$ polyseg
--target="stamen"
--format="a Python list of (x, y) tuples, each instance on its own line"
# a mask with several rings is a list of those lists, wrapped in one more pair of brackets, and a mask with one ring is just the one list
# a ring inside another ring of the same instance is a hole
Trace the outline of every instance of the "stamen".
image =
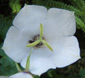
[(34, 36), (33, 40), (29, 40), (30, 45), (29, 43), (26, 47), (32, 47), (37, 48), (41, 47), (46, 46), (52, 51), (53, 51), (52, 47), (47, 43), (49, 42), (46, 42), (45, 38), (43, 36), (43, 26), (44, 25), (40, 24), (40, 35), (38, 35)]
[[(34, 35), (33, 40), (29, 40), (29, 43), (32, 43), (40, 39), (40, 35), (39, 34), (35, 36)], [(34, 46), (34, 48), (39, 48), (44, 46), (44, 45), (41, 41), (40, 43)], [(42, 37), (43, 40), (46, 40), (44, 39), (46, 38)]]

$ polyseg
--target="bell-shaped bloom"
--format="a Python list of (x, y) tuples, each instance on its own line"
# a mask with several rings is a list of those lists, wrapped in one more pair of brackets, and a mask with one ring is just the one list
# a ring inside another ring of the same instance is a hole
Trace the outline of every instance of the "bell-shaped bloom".
[(44, 7), (43, 6), (31, 5), (25, 5), (16, 16), (14, 20), (13, 21), (13, 26), (10, 27), (8, 31), (2, 48), (8, 56), (16, 62), (21, 63), (21, 64), (24, 68), (26, 65), (27, 57), (29, 56), (31, 49), (31, 48), (25, 46), (28, 44), (35, 42), (38, 37), (39, 37), (40, 31), (40, 24), (42, 24), (44, 29), (43, 30), (43, 39), (49, 43), (53, 49), (54, 52), (52, 52), (44, 45), (42, 43), (37, 45), (38, 46), (32, 47), (34, 48), (30, 57), (30, 66), (29, 71), (33, 74), (40, 75), (45, 72), (49, 69), (61, 68), (69, 65), (75, 62), (79, 59), (80, 59), (80, 50), (77, 38), (74, 36), (73, 35), (75, 34), (76, 30), (76, 25), (74, 12), (62, 9), (55, 8), (51, 8), (48, 10)]

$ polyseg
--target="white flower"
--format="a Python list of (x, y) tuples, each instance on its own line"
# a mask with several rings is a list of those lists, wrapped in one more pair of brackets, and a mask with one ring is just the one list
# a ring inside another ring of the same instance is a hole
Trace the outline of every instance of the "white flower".
[(25, 72), (21, 72), (16, 74), (15, 74), (9, 77), (10, 78), (33, 78), (29, 73)]
[(9, 57), (15, 61), (21, 63), (21, 64), (24, 68), (26, 66), (26, 62), (27, 58), (28, 57), (31, 50), (31, 48), (26, 47), (26, 45), (33, 42), (34, 40), (34, 38), (38, 37), (40, 32), (40, 24), (42, 24), (44, 29), (43, 30), (43, 38), (50, 44), (54, 51), (55, 52), (51, 52), (48, 48), (44, 46), (44, 47), (39, 46), (39, 45), (35, 48), (34, 48), (30, 58), (30, 66), (29, 71), (34, 74), (39, 75), (40, 75), (45, 72), (49, 69), (51, 68), (55, 69), (56, 67), (59, 68), (67, 66), (75, 62), (79, 59), (80, 59), (80, 51), (78, 41), (74, 35), (76, 30), (76, 26), (74, 12), (73, 12), (66, 10), (55, 8), (50, 8), (47, 12), (47, 9), (46, 8), (42, 6), (32, 5), (25, 5), (20, 11), (15, 18), (13, 22), (13, 26), (10, 27), (7, 34), (2, 48)]
[(0, 76), (0, 78), (33, 78), (29, 73), (25, 72), (21, 72), (16, 74), (15, 74), (9, 77), (4, 76)]

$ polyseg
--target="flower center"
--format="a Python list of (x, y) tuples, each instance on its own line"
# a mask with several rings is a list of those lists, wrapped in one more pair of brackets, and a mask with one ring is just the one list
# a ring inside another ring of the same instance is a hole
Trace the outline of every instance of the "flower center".
[(40, 35), (38, 35), (34, 36), (32, 40), (29, 40), (30, 45), (29, 43), (26, 47), (31, 47), (38, 48), (46, 46), (52, 51), (53, 51), (52, 47), (47, 43), (49, 42), (46, 42), (44, 37), (43, 36), (43, 26), (44, 25), (40, 24)]
[[(32, 40), (29, 40), (29, 43), (32, 43), (40, 39), (40, 35), (35, 35), (37, 36), (34, 36)], [(39, 43), (38, 44), (33, 47), (36, 48), (44, 47), (44, 44), (41, 42)], [(46, 40), (44, 39), (46, 38), (42, 37), (43, 40)]]

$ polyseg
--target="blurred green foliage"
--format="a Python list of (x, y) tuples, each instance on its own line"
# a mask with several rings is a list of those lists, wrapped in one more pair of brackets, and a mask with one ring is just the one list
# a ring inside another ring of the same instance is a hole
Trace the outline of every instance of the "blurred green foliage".
[(85, 78), (85, 46), (84, 48), (85, 44), (85, 0), (66, 0), (68, 1), (64, 0), (0, 0), (0, 75), (11, 75), (17, 72), (17, 70), (15, 66), (15, 63), (7, 56), (6, 55), (2, 49), (1, 48), (3, 44), (4, 39), (8, 30), (11, 25), (12, 27), (12, 21), (14, 17), (24, 5), (25, 3), (31, 5), (29, 4), (41, 5), (46, 6), (48, 9), (52, 7), (67, 9), (67, 10), (74, 11), (76, 16), (77, 30), (76, 34), (75, 34), (79, 40), (81, 51), (81, 60), (80, 60), (73, 64), (67, 67), (59, 69), (60, 68), (58, 68), (54, 70), (53, 69), (47, 70), (49, 71), (41, 75), (41, 77), (36, 76), (33, 78)]
[(81, 70), (79, 74), (80, 74), (81, 78), (85, 78), (85, 69), (84, 69), (82, 70)]
[(0, 47), (0, 75), (8, 75), (6, 76), (11, 75), (12, 75), (12, 74), (17, 72), (17, 70), (14, 62), (8, 57), (6, 55), (3, 51), (2, 49), (1, 51), (1, 45)]
[(9, 4), (11, 8), (13, 13), (16, 13), (14, 12), (18, 13), (21, 8), (21, 4), (20, 3), (19, 4), (20, 0), (10, 0), (9, 3)]
[(11, 22), (13, 21), (9, 19), (11, 18), (6, 17), (5, 19), (3, 15), (0, 15), (0, 36), (3, 40), (4, 39), (7, 31), (12, 24)]

